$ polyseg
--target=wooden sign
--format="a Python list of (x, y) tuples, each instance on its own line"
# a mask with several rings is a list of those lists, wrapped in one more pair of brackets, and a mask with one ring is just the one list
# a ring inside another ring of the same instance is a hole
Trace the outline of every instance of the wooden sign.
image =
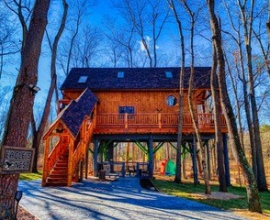
[(7, 146), (3, 146), (2, 150), (1, 161), (2, 167), (2, 171), (9, 172), (31, 172), (33, 164), (34, 154), (34, 149), (22, 148), (11, 147)]

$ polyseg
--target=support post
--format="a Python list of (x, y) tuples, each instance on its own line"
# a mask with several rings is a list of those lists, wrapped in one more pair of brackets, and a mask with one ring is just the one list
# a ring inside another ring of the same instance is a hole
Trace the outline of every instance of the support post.
[(106, 146), (105, 153), (105, 161), (108, 161), (110, 164), (110, 170), (113, 174), (114, 170), (114, 163), (113, 165), (114, 159), (113, 161), (114, 157), (113, 159), (114, 151), (114, 142), (110, 141), (110, 143)]
[(128, 127), (128, 113), (125, 113), (124, 115), (124, 119), (125, 129), (129, 128)]
[(122, 177), (125, 177), (126, 170), (125, 169), (125, 162), (122, 162), (122, 167), (121, 171), (122, 173)]
[(74, 141), (73, 139), (70, 143), (69, 150), (68, 165), (68, 173), (67, 182), (67, 186), (71, 186), (72, 182), (72, 180), (73, 172), (72, 174), (73, 168), (73, 161), (74, 145)]
[(162, 128), (161, 117), (161, 113), (158, 113), (158, 126), (160, 130)]
[(88, 170), (89, 156), (89, 143), (88, 146), (86, 148), (86, 153), (85, 151), (86, 156), (85, 165), (85, 179), (88, 179)]
[(42, 185), (43, 187), (46, 186), (46, 180), (48, 176), (48, 163), (49, 149), (50, 139), (48, 136), (45, 140), (44, 153), (43, 171), (42, 180)]
[(151, 134), (148, 140), (148, 158), (149, 168), (148, 166), (149, 170), (149, 177), (152, 178), (153, 176), (153, 164), (154, 166), (153, 155), (154, 155), (153, 152), (153, 138)]
[(223, 139), (223, 147), (224, 161), (225, 173), (226, 185), (227, 187), (231, 186), (230, 174), (229, 161), (228, 147), (227, 136), (228, 135), (224, 134), (222, 135)]
[(96, 176), (97, 178), (98, 174), (98, 160), (97, 162), (98, 156), (98, 151), (99, 145), (98, 140), (95, 136), (94, 141), (94, 153), (93, 158), (94, 156), (93, 160), (94, 176)]

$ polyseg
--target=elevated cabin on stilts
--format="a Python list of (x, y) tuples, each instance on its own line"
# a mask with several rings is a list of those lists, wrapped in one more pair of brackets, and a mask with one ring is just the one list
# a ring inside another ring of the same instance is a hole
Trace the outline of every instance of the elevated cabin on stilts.
[[(64, 98), (58, 102), (58, 116), (44, 136), (45, 145), (44, 156), (44, 167), (42, 185), (63, 185), (70, 186), (73, 181), (79, 181), (83, 176), (83, 170), (87, 179), (88, 169), (88, 154), (93, 153), (93, 173), (96, 177), (100, 169), (99, 165), (105, 159), (113, 163), (113, 152), (115, 143), (126, 142), (134, 142), (148, 155), (147, 168), (147, 175), (153, 177), (154, 155), (165, 143), (177, 143), (177, 136), (179, 108), (179, 77), (181, 68), (173, 67), (164, 68), (73, 68), (65, 80), (61, 88)], [(208, 141), (214, 138), (215, 129), (211, 107), (210, 74), (211, 67), (196, 67), (195, 72), (193, 105), (197, 112), (199, 128), (206, 148), (208, 148)], [(184, 89), (183, 122), (183, 146), (187, 146), (193, 154), (193, 161), (196, 165), (196, 142), (187, 100), (187, 93), (190, 68), (185, 69)], [(229, 172), (227, 156), (227, 144), (226, 140), (227, 128), (222, 114), (222, 132), (224, 137), (225, 157), (225, 165), (227, 178), (229, 182)], [(194, 178), (199, 174), (194, 168)], [(126, 168), (123, 163), (122, 169), (123, 175)], [(137, 163), (137, 173), (139, 168)], [(91, 142), (93, 147), (89, 146)]]

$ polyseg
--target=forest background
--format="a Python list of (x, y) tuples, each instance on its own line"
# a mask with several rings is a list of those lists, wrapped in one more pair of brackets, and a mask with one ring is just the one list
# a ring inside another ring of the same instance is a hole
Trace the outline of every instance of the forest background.
[[(60, 95), (57, 89), (72, 67), (154, 67), (179, 66), (182, 56), (178, 28), (173, 14), (165, 0), (150, 0), (130, 1), (126, 0), (108, 1), (93, 1), (79, 0), (75, 1), (53, 0), (51, 4), (48, 16), (48, 23), (42, 45), (42, 54), (39, 62), (37, 86), (42, 90), (35, 95), (35, 105), (33, 109), (33, 119), (28, 134), (29, 145), (34, 143), (33, 139), (36, 135), (42, 122), (42, 117), (45, 103), (51, 82), (57, 79), (55, 91), (55, 95), (50, 102), (50, 117), (45, 120), (50, 123), (56, 115), (56, 101)], [(225, 1), (216, 1), (216, 9), (222, 34), (222, 43), (225, 60), (228, 89), (236, 118), (241, 139), (242, 146), (251, 146), (250, 151), (258, 152), (254, 147), (258, 142), (244, 144), (244, 136), (248, 133), (254, 135), (257, 142), (261, 131), (269, 131), (269, 78), (270, 74), (269, 63), (269, 2), (265, 0), (260, 2), (251, 0)], [(11, 96), (16, 87), (16, 80), (21, 61), (21, 50), (24, 45), (24, 39), (27, 32), (35, 1), (27, 0), (1, 0), (0, 5), (0, 92), (0, 133), (2, 138)], [(212, 62), (212, 36), (207, 5), (204, 1), (189, 4), (194, 20), (189, 15), (188, 11), (182, 3), (187, 1), (175, 1), (177, 12), (183, 28), (182, 40), (185, 39), (184, 55), (186, 59), (184, 65), (189, 67), (194, 57), (194, 66), (210, 66)], [(65, 12), (68, 14), (65, 20), (63, 32), (55, 47), (56, 37), (59, 32)], [(191, 35), (190, 28), (194, 24), (194, 35)], [(261, 155), (256, 155), (253, 166)], [(192, 44), (194, 53), (190, 49)], [(69, 7), (63, 10), (67, 4)]]

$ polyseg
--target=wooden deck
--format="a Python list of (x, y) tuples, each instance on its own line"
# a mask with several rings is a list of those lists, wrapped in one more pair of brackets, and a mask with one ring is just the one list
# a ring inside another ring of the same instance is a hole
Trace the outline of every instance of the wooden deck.
[[(177, 133), (178, 125), (178, 114), (173, 114), (169, 113), (165, 114), (160, 113), (154, 114), (150, 113), (146, 114), (97, 114), (96, 119), (97, 119), (96, 124), (94, 131), (95, 134), (104, 133), (166, 133)], [(201, 133), (215, 133), (214, 120), (214, 114), (198, 114), (198, 118), (199, 128)], [(190, 133), (194, 132), (194, 131), (190, 114), (184, 114), (183, 119), (183, 133)], [(222, 127), (222, 132), (227, 133), (227, 128), (224, 116), (222, 115), (221, 121)]]

